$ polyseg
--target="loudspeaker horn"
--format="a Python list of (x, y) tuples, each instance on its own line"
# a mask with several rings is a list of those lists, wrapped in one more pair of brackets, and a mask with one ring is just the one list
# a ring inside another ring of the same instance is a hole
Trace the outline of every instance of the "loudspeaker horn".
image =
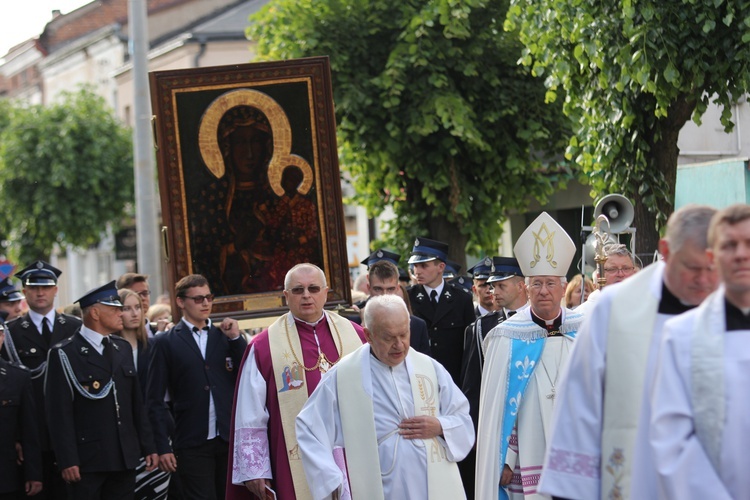
[(596, 204), (594, 212), (594, 219), (598, 218), (599, 215), (603, 214), (608, 218), (610, 226), (608, 232), (615, 234), (620, 233), (629, 228), (633, 221), (634, 217), (634, 208), (632, 203), (624, 196), (620, 194), (610, 194), (605, 196)]
[[(596, 269), (596, 263), (595, 259), (596, 249), (596, 237), (594, 233), (590, 233), (584, 244), (583, 252), (585, 259), (585, 265), (593, 269)], [(605, 245), (614, 244), (618, 241), (609, 233), (605, 232), (606, 238)]]

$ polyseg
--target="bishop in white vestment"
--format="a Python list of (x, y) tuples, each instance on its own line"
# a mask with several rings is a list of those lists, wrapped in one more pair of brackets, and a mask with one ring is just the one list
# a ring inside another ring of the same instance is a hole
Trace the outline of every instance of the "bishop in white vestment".
[[(438, 362), (409, 348), (409, 316), (403, 300), (393, 294), (370, 298), (365, 310), (365, 332), (369, 342), (337, 364), (322, 380), (297, 417), (297, 438), (306, 475), (314, 499), (335, 498), (371, 499), (456, 499), (465, 498), (456, 462), (464, 458), (474, 444), (474, 434), (467, 400), (445, 369)], [(349, 479), (343, 477), (338, 450), (344, 448)]]
[(477, 438), (476, 500), (548, 498), (537, 494), (537, 486), (542, 469), (550, 420), (560, 375), (567, 362), (575, 337), (583, 318), (579, 313), (560, 307), (565, 289), (565, 275), (575, 252), (575, 245), (562, 228), (547, 213), (543, 213), (523, 232), (513, 251), (527, 280), (530, 306), (491, 330), (484, 342), (485, 362), (481, 384), (479, 418)]

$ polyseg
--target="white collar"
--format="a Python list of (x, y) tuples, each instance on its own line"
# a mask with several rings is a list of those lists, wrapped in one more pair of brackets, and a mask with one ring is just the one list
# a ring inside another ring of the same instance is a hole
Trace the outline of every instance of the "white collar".
[(53, 307), (46, 315), (42, 315), (30, 309), (29, 310), (29, 316), (34, 325), (36, 326), (41, 334), (42, 328), (42, 324), (43, 318), (47, 318), (49, 322), (50, 330), (54, 329), (55, 311)]
[(439, 285), (437, 287), (433, 288), (426, 286), (428, 285), (423, 285), (425, 289), (427, 292), (428, 298), (430, 295), (432, 290), (434, 290), (437, 292), (437, 296), (438, 298), (441, 296), (443, 289), (445, 285), (445, 280), (443, 279)]

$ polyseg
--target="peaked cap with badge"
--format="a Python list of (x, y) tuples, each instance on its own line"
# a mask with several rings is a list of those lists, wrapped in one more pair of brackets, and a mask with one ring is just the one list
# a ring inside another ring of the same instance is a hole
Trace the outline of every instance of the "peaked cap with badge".
[(519, 266), (524, 276), (565, 276), (575, 255), (576, 247), (573, 241), (563, 228), (546, 212), (542, 212), (526, 229), (522, 234), (514, 247), (514, 253), (518, 261)]
[(477, 263), (466, 271), (472, 275), (474, 279), (488, 279), (490, 275), (491, 270), (493, 261), (491, 257), (486, 257)]
[(122, 303), (120, 302), (115, 280), (114, 280), (106, 284), (88, 291), (80, 298), (77, 301), (82, 309), (98, 303), (104, 305), (116, 307), (122, 307)]
[(6, 277), (4, 280), (0, 281), (0, 302), (15, 302), (23, 299), (24, 298), (21, 292), (15, 287), (11, 281), (10, 277)]
[(447, 263), (448, 257), (448, 244), (435, 240), (420, 237), (415, 240), (411, 254), (408, 263), (411, 264), (422, 263), (437, 260)]
[(449, 280), (455, 278), (459, 275), (462, 266), (456, 262), (451, 260), (447, 260), (445, 268), (443, 274), (443, 278)]
[(62, 271), (56, 268), (50, 264), (42, 260), (38, 260), (23, 269), (16, 272), (15, 276), (19, 278), (24, 286), (55, 286)]
[(525, 277), (519, 265), (518, 260), (514, 257), (493, 257), (489, 278), (487, 280), (488, 283), (492, 283), (506, 280), (514, 276)]
[(373, 264), (379, 261), (385, 261), (390, 262), (397, 266), (399, 261), (401, 257), (400, 254), (381, 249), (377, 249), (370, 254), (367, 258), (360, 262), (360, 263), (368, 268)]

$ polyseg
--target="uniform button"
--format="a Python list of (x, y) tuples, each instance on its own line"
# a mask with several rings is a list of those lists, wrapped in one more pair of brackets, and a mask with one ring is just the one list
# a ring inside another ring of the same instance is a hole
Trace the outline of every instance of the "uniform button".
[(206, 391), (210, 391), (208, 390), (210, 389), (208, 385), (206, 385), (205, 387), (204, 385), (204, 390)]

